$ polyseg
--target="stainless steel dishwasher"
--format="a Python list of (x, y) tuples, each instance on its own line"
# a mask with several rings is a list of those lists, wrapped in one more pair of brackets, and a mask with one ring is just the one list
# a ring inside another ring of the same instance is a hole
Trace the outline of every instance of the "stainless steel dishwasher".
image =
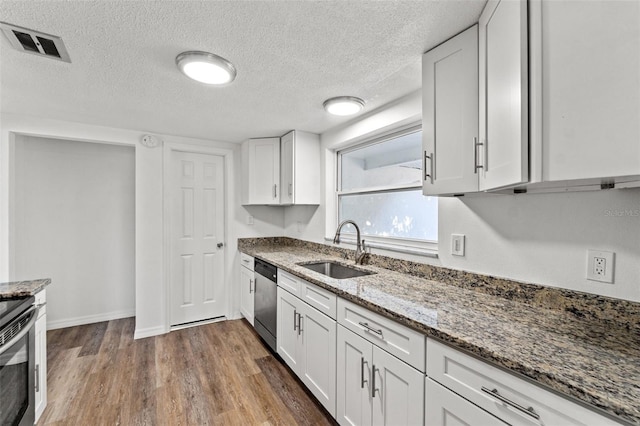
[(256, 258), (254, 266), (255, 276), (254, 309), (254, 326), (257, 332), (260, 336), (274, 352), (277, 352), (276, 340), (277, 332), (277, 268), (273, 265)]

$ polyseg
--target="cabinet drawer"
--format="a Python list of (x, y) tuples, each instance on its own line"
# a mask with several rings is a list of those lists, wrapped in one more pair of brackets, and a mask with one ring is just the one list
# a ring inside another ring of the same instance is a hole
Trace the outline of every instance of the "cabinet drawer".
[(277, 275), (277, 281), (278, 286), (286, 290), (290, 293), (296, 296), (300, 295), (301, 280), (293, 275), (278, 268)]
[(336, 320), (337, 300), (336, 295), (316, 285), (309, 283), (303, 279), (295, 276), (285, 271), (278, 269), (278, 285), (292, 294), (298, 297), (305, 302), (331, 318)]
[(425, 372), (425, 336), (418, 332), (360, 306), (340, 298), (338, 298), (338, 322), (345, 327), (402, 360), (422, 372)]
[[(434, 380), (511, 425), (557, 425), (582, 425), (587, 424), (612, 425), (619, 424), (572, 401), (491, 365), (429, 338), (427, 346), (427, 375)], [(496, 392), (510, 402), (502, 402), (490, 392)], [(526, 413), (514, 408), (516, 404), (531, 411)]]
[(251, 256), (244, 253), (240, 253), (241, 266), (242, 265), (250, 270), (254, 270), (254, 258)]
[(299, 297), (304, 301), (326, 315), (335, 320), (336, 319), (337, 303), (337, 296), (329, 291), (318, 286), (307, 282), (303, 280), (299, 280), (300, 285), (299, 289), (300, 293)]
[(38, 318), (39, 318), (46, 314), (46, 290), (44, 289), (39, 292), (35, 294), (35, 304), (39, 307)]

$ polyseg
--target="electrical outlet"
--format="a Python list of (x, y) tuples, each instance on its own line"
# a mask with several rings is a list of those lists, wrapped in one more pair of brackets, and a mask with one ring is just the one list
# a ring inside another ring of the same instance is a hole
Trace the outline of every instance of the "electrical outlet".
[(465, 235), (461, 234), (452, 234), (451, 239), (451, 254), (457, 256), (465, 256)]
[(606, 274), (606, 259), (602, 257), (596, 257), (598, 256), (594, 257), (594, 274), (599, 277), (604, 277)]
[(248, 215), (247, 218), (247, 224), (250, 225), (254, 225), (254, 217), (252, 215)]
[(589, 280), (609, 283), (613, 283), (614, 261), (615, 253), (611, 252), (592, 250), (587, 250), (587, 279)]

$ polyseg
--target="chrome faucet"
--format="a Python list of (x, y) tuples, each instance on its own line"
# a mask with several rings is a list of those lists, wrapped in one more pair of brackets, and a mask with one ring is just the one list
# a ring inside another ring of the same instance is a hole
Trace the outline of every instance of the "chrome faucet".
[(352, 220), (345, 220), (339, 224), (336, 231), (333, 241), (334, 244), (340, 244), (340, 232), (343, 226), (347, 224), (351, 224), (355, 227), (356, 231), (356, 236), (357, 242), (355, 256), (355, 265), (363, 265), (366, 257), (365, 242), (363, 238), (361, 241), (361, 235), (360, 230), (356, 223)]

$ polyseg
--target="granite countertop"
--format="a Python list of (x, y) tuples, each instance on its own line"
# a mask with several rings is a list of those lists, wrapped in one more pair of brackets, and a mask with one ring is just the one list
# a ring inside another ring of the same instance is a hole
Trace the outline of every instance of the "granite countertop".
[(474, 354), (486, 360), (520, 374), (552, 389), (573, 397), (634, 424), (640, 424), (640, 334), (637, 328), (613, 327), (608, 323), (590, 318), (581, 318), (564, 311), (544, 308), (520, 301), (488, 294), (375, 266), (357, 267), (377, 274), (350, 279), (336, 280), (297, 265), (302, 262), (331, 260), (353, 265), (353, 261), (307, 248), (282, 245), (249, 245), (238, 248), (243, 252), (271, 263), (284, 270), (408, 326)]
[(0, 300), (13, 298), (33, 296), (51, 283), (51, 279), (47, 278), (41, 279), (23, 281), (19, 281), (3, 283), (0, 283)]

